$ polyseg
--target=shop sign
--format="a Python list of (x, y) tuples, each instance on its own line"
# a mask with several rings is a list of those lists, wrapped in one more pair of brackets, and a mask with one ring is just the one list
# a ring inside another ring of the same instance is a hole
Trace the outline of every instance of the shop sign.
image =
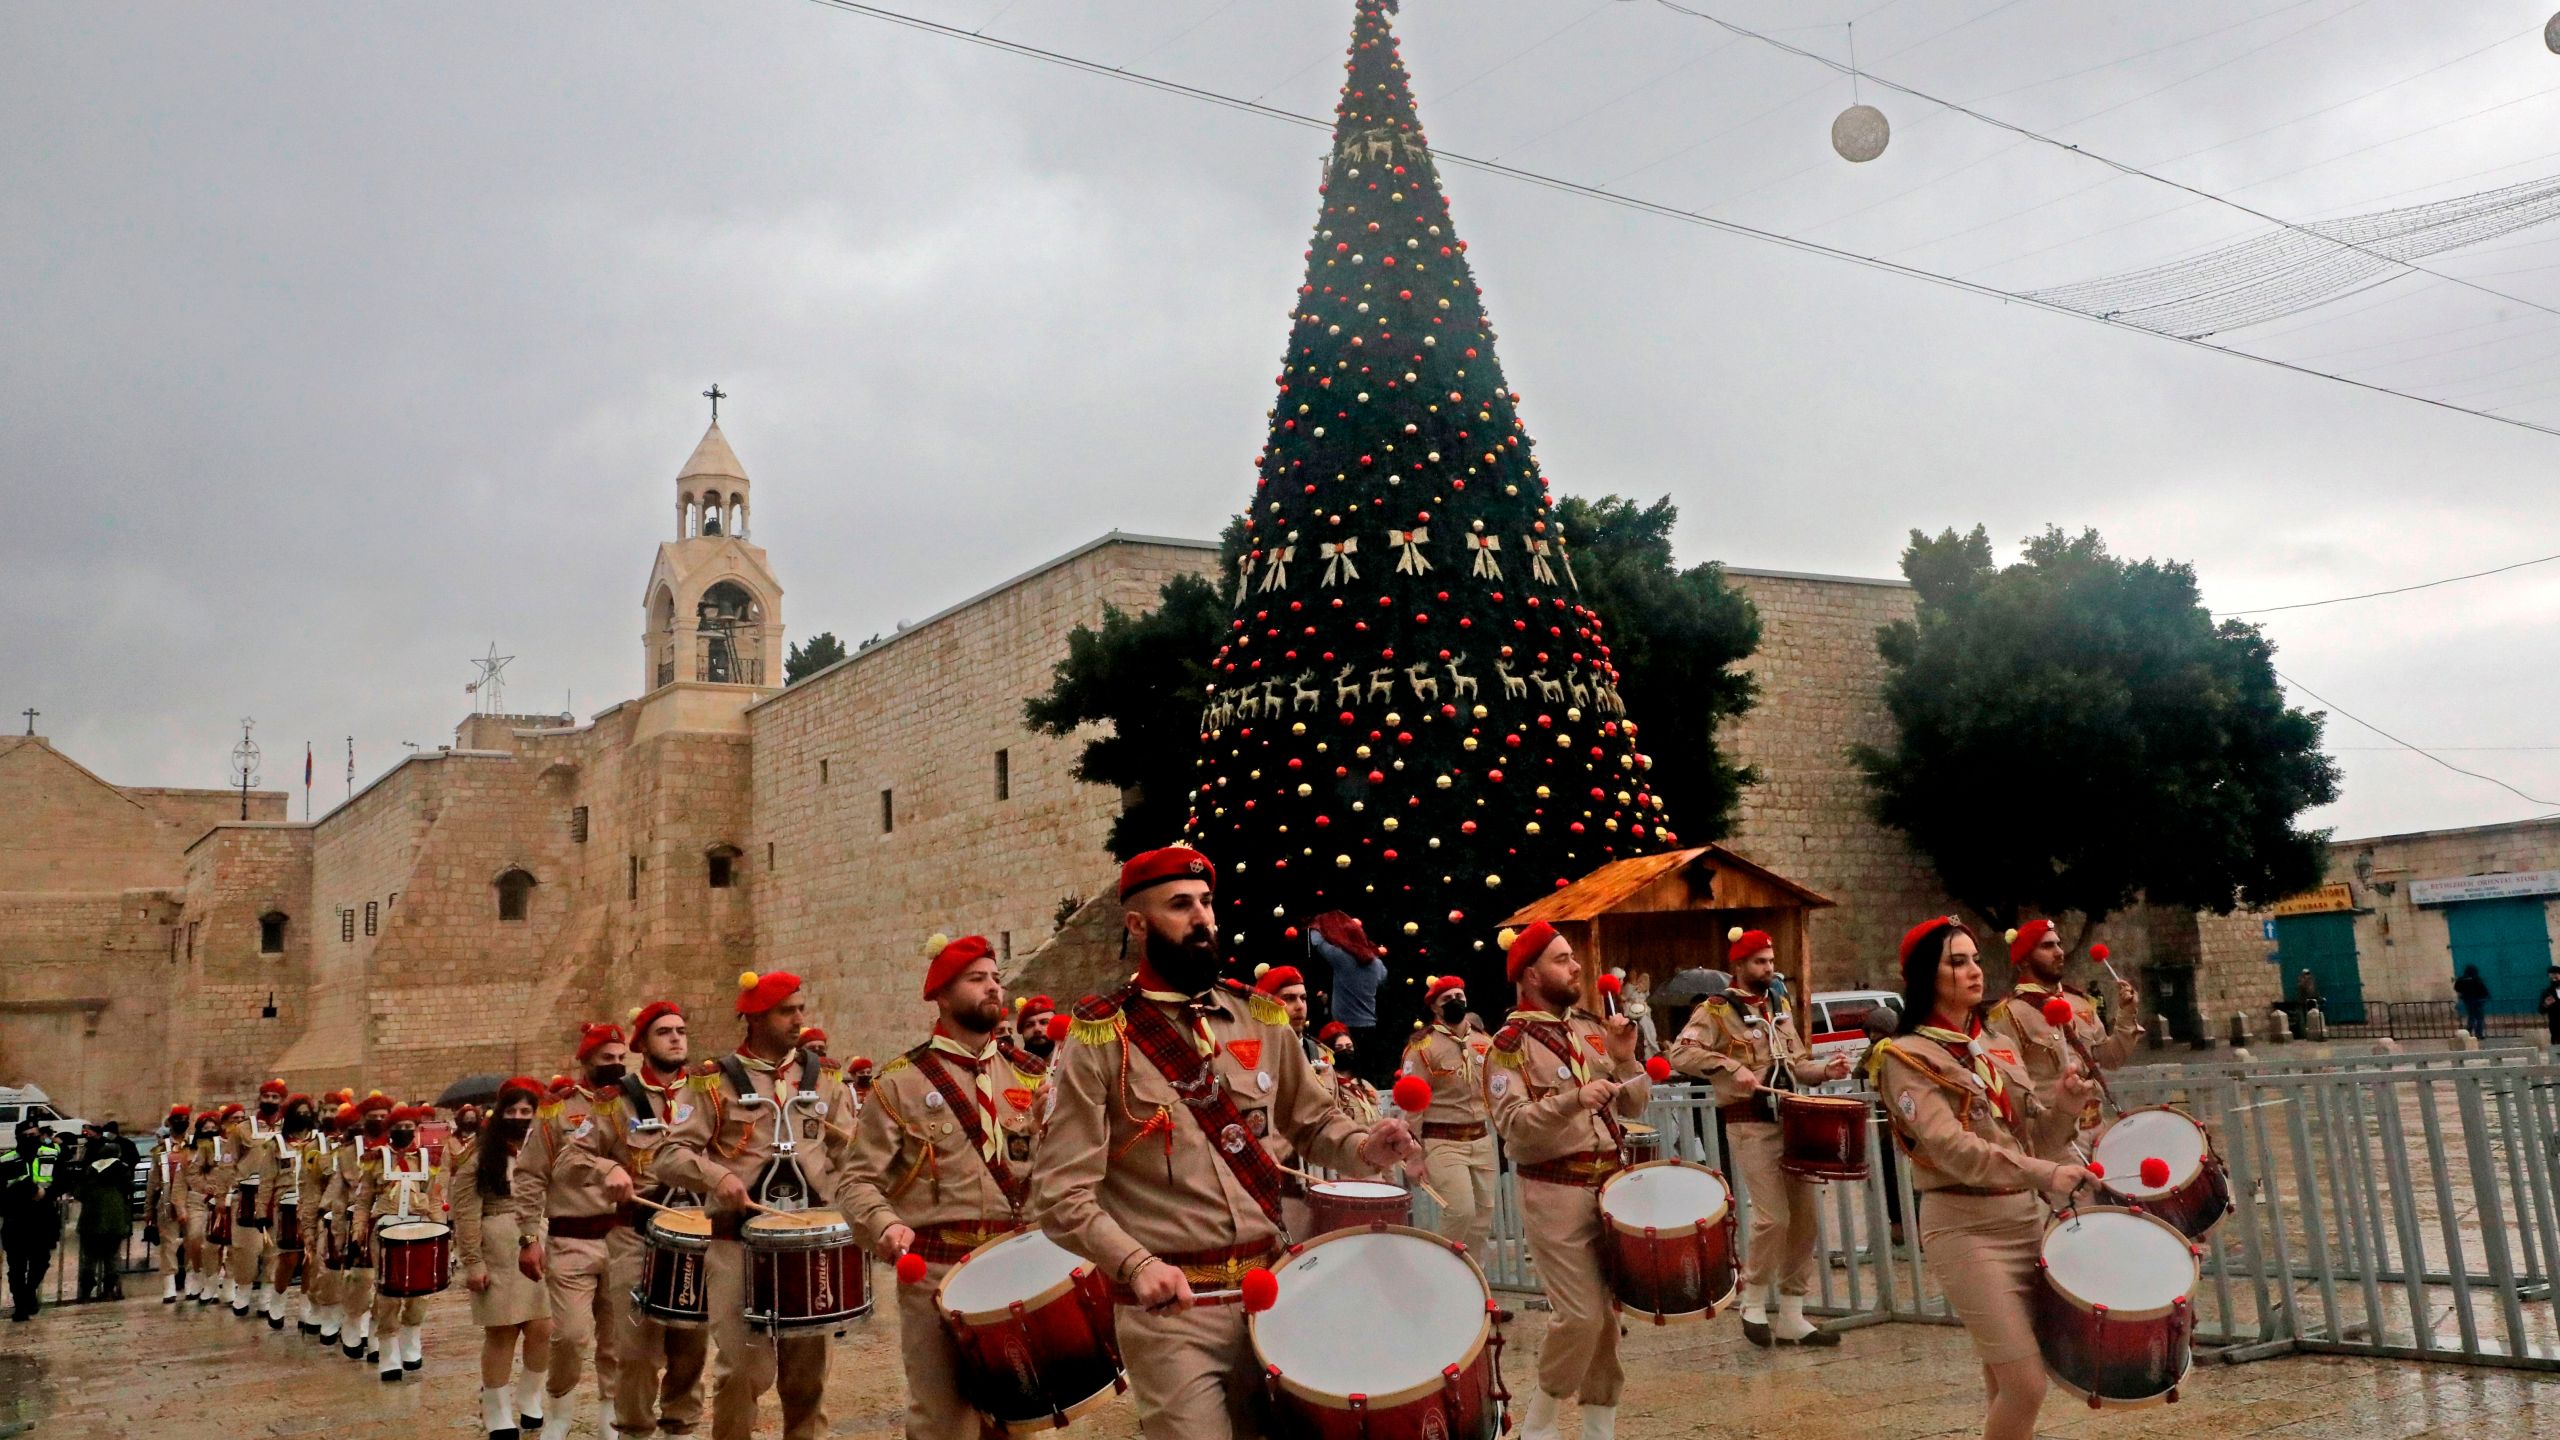
[(2475, 875), (2415, 881), (2410, 886), (2411, 899), (2418, 905), (2437, 905), (2463, 902), (2560, 894), (2560, 870)]

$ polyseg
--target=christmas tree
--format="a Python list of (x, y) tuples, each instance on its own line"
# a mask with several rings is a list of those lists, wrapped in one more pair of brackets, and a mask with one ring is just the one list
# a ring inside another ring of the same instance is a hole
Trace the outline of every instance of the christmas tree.
[(1238, 964), (1305, 964), (1304, 925), (1317, 914), (1346, 911), (1391, 951), (1379, 1022), (1393, 1037), (1418, 1013), (1424, 975), (1465, 973), (1478, 1011), (1498, 1015), (1510, 1002), (1494, 931), (1504, 915), (1606, 862), (1675, 844), (1617, 690), (1602, 618), (1581, 603), (1568, 544), (1494, 349), (1494, 337), (1426, 143), (1389, 19), (1395, 0), (1359, 0), (1321, 208), (1236, 564), (1235, 617), (1214, 662), (1186, 838), (1220, 864), (1222, 929)]

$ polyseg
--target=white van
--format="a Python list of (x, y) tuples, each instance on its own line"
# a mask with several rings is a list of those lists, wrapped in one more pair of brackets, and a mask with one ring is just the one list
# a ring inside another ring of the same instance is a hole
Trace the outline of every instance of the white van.
[(1900, 994), (1887, 990), (1817, 992), (1810, 1001), (1811, 1047), (1814, 1057), (1827, 1060), (1835, 1054), (1848, 1057), (1853, 1071), (1849, 1079), (1827, 1083), (1820, 1088), (1827, 1093), (1853, 1093), (1864, 1086), (1856, 1070), (1871, 1045), (1864, 1028), (1867, 1015), (1879, 1005), (1900, 1006)]
[(20, 1120), (31, 1118), (52, 1129), (61, 1118), (45, 1093), (34, 1085), (12, 1087), (0, 1085), (0, 1143), (7, 1143), (7, 1139), (13, 1137)]

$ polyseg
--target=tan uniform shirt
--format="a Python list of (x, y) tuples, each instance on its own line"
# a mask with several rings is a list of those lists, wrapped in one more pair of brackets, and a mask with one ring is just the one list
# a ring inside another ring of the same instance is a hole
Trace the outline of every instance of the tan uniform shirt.
[(387, 1145), (369, 1148), (359, 1169), (354, 1207), (364, 1234), (370, 1238), (381, 1224), (402, 1218), (441, 1223), (446, 1199), (445, 1174), (421, 1144), (400, 1152)]
[(356, 1213), (364, 1162), (386, 1144), (358, 1133), (343, 1137), (332, 1152), (329, 1178), (324, 1188), (322, 1205), (333, 1221), (335, 1237), (342, 1245), (353, 1238), (352, 1223)]
[(1428, 1082), (1433, 1098), (1419, 1118), (1424, 1124), (1490, 1124), (1483, 1088), (1484, 1059), (1466, 1034), (1438, 1024), (1417, 1031), (1405, 1050), (1401, 1069)]
[(1955, 1187), (2000, 1191), (2044, 1189), (2059, 1167), (2055, 1162), (2038, 1158), (2037, 1144), (2068, 1135), (2077, 1118), (2074, 1110), (2044, 1105), (2022, 1068), (1985, 1045), (2018, 1120), (2012, 1125), (1973, 1068), (1931, 1038), (1907, 1034), (1880, 1042), (1879, 1085), (1891, 1123), (1913, 1160), (1912, 1185), (1918, 1193)]
[[(1612, 1107), (1621, 1118), (1640, 1118), (1649, 1102), (1651, 1084), (1639, 1060), (1614, 1061), (1606, 1052), (1607, 1032), (1599, 1018), (1577, 1008), (1562, 1018), (1542, 1014), (1526, 1020), (1517, 1015), (1496, 1034), (1485, 1072), (1488, 1109), (1505, 1150), (1515, 1164), (1537, 1164), (1596, 1151), (1614, 1154), (1619, 1146), (1599, 1112), (1585, 1106), (1576, 1092), (1591, 1079), (1613, 1079), (1623, 1083)], [(1533, 1027), (1557, 1038), (1574, 1058), (1568, 1061), (1530, 1031)]]
[(515, 1254), (496, 1255), (485, 1253), (484, 1238), (487, 1221), (501, 1215), (515, 1216), (519, 1234), (539, 1234), (539, 1216), (528, 1217), (511, 1195), (491, 1198), (480, 1191), (477, 1172), (479, 1146), (488, 1143), (501, 1143), (485, 1129), (471, 1141), (448, 1152), (450, 1162), (446, 1168), (457, 1262), (467, 1274), (474, 1269), (495, 1271), (515, 1266)]
[(1757, 1074), (1763, 1084), (1773, 1084), (1776, 1065), (1783, 1061), (1793, 1079), (1803, 1084), (1820, 1083), (1826, 1076), (1826, 1064), (1815, 1059), (1797, 1031), (1789, 1008), (1765, 996), (1753, 997), (1736, 990), (1708, 997), (1695, 1010), (1667, 1053), (1670, 1064), (1682, 1074), (1710, 1079), (1717, 1104), (1726, 1105), (1751, 1100), (1756, 1093), (1736, 1079), (1741, 1070)]
[(836, 1171), (850, 1146), (851, 1132), (844, 1125), (851, 1108), (850, 1094), (833, 1062), (824, 1062), (812, 1100), (799, 1099), (803, 1069), (796, 1049), (778, 1066), (744, 1054), (738, 1056), (754, 1096), (740, 1097), (715, 1062), (705, 1062), (687, 1082), (688, 1115), (671, 1128), (650, 1169), (655, 1180), (709, 1199), (723, 1174), (735, 1175), (752, 1190), (772, 1157), (778, 1105), (789, 1100), (787, 1123), (798, 1167), (808, 1186), (807, 1206), (825, 1206), (836, 1192)]
[[(2130, 1059), (2140, 1029), (2128, 1007), (2112, 1031), (2100, 1017), (2096, 1002), (2085, 993), (2065, 984), (2060, 992), (2074, 1008), (2069, 1037), (2045, 1018), (2042, 1007), (2057, 992), (2040, 984), (2018, 984), (2013, 993), (1990, 1007), (1984, 1021), (1986, 1030), (1997, 1032), (2013, 1042), (2017, 1059), (2029, 1076), (2040, 1099), (2049, 1105), (2057, 1102), (2060, 1082), (2072, 1055), (2070, 1039), (2075, 1037), (2100, 1069), (2113, 1069)], [(2084, 1105), (2079, 1127), (2092, 1129), (2099, 1123), (2098, 1098), (2093, 1092)]]
[[(1003, 1190), (980, 1148), (972, 1144), (947, 1099), (921, 1068), (930, 1044), (893, 1059), (879, 1071), (874, 1088), (855, 1125), (855, 1139), (839, 1177), (835, 1202), (866, 1249), (875, 1249), (888, 1226), (901, 1223), (945, 1247), (967, 1248), (997, 1232), (1022, 1226), (1018, 1201)], [(992, 1140), (1020, 1195), (1027, 1200), (1032, 1175), (1040, 1091), (1047, 1080), (1045, 1064), (1007, 1041), (992, 1042), (978, 1061), (987, 1068), (996, 1114), (978, 1106), (981, 1134)], [(977, 1104), (978, 1074), (957, 1054), (934, 1054), (964, 1097)]]
[(238, 1155), (235, 1143), (224, 1133), (218, 1132), (211, 1139), (196, 1142), (190, 1168), (190, 1187), (200, 1202), (206, 1200), (225, 1201), (232, 1190), (238, 1166)]
[(305, 1137), (297, 1151), (300, 1178), (299, 1223), (306, 1247), (317, 1252), (322, 1234), (321, 1217), (330, 1210), (328, 1195), (335, 1178), (339, 1151), (348, 1148), (345, 1141), (316, 1129)]
[(635, 1071), (648, 1096), (649, 1114), (645, 1117), (636, 1111), (618, 1086), (607, 1089), (590, 1113), (591, 1123), (567, 1148), (570, 1168), (577, 1173), (593, 1168), (599, 1185), (617, 1165), (624, 1170), (643, 1198), (664, 1199), (665, 1185), (653, 1179), (652, 1171), (660, 1149), (677, 1124), (690, 1117), (694, 1101), (683, 1073), (671, 1082), (660, 1085), (644, 1065)]
[[(1280, 1244), (1279, 1230), (1214, 1147), (1216, 1142), (1158, 1069), (1127, 1036), (1122, 1004), (1160, 1004), (1127, 992), (1079, 1003), (1067, 1042), (1059, 1048), (1042, 1105), (1044, 1118), (1030, 1214), (1053, 1241), (1095, 1263), (1107, 1278), (1123, 1284), (1149, 1256)], [(1253, 1140), (1277, 1133), (1312, 1163), (1355, 1176), (1374, 1173), (1357, 1155), (1367, 1131), (1336, 1106), (1277, 1003), (1222, 984), (1201, 1001), (1210, 1063)], [(1190, 1008), (1171, 1010), (1176, 1028), (1192, 1032)]]
[(579, 1150), (578, 1145), (595, 1129), (595, 1114), (612, 1090), (591, 1090), (579, 1085), (562, 1098), (543, 1104), (514, 1167), (513, 1191), (520, 1214), (531, 1218), (535, 1233), (540, 1233), (540, 1222), (547, 1217), (584, 1218), (614, 1213), (617, 1208), (605, 1195), (604, 1180), (609, 1170), (593, 1150)]
[(191, 1154), (185, 1146), (170, 1141), (164, 1132), (162, 1143), (154, 1152), (146, 1184), (145, 1222), (165, 1230), (173, 1223), (183, 1225), (190, 1190), (189, 1165)]

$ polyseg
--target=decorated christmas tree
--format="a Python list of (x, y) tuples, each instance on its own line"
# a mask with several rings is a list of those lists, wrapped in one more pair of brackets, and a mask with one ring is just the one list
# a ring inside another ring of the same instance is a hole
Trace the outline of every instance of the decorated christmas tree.
[(1581, 602), (1569, 545), (1494, 349), (1494, 338), (1420, 124), (1389, 20), (1396, 0), (1359, 0), (1323, 198), (1236, 562), (1235, 617), (1215, 660), (1186, 837), (1220, 864), (1222, 927), (1238, 965), (1306, 964), (1306, 922), (1329, 911), (1347, 912), (1390, 952), (1379, 1021), (1393, 1037), (1418, 1013), (1424, 975), (1465, 973), (1478, 1011), (1497, 1016), (1510, 1000), (1493, 937), (1503, 916), (1607, 861), (1675, 844), (1618, 691), (1602, 618)]

